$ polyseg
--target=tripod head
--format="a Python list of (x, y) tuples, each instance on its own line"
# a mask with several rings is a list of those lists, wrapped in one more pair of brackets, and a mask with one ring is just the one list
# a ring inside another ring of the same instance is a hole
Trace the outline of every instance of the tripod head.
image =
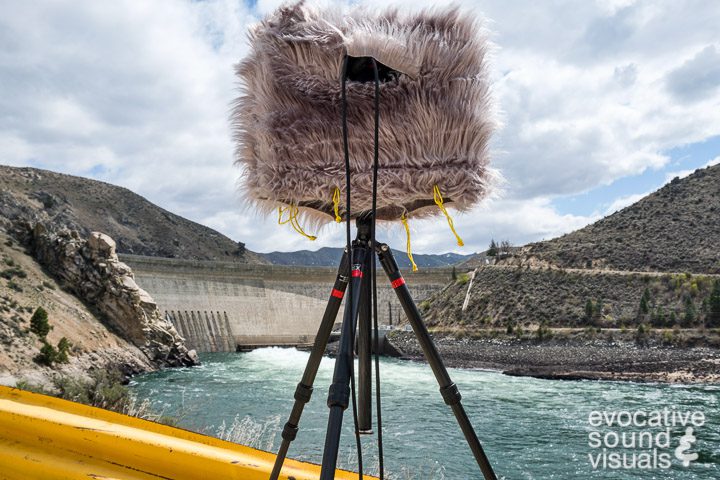
[(361, 213), (356, 219), (357, 235), (356, 241), (359, 241), (368, 246), (372, 238), (371, 237), (371, 233), (372, 221), (373, 215), (371, 211)]

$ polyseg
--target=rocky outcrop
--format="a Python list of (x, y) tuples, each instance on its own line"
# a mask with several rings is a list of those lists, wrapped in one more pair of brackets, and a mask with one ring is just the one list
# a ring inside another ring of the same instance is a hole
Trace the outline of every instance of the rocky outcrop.
[(69, 230), (51, 231), (41, 222), (27, 229), (27, 242), (33, 255), (58, 281), (62, 286), (76, 295), (95, 310), (106, 325), (120, 336), (139, 348), (153, 364), (159, 367), (172, 366), (190, 366), (198, 363), (196, 351), (186, 349), (184, 342), (171, 323), (165, 320), (153, 299), (136, 284), (130, 267), (118, 260), (114, 240), (101, 232), (93, 232), (85, 239), (76, 231)]
[[(96, 370), (119, 373), (124, 379), (138, 374), (154, 371), (160, 368), (137, 347), (109, 329), (100, 319), (96, 310), (68, 291), (61, 288), (45, 269), (5, 232), (0, 227), (0, 384), (13, 386), (22, 381), (53, 390), (59, 377), (83, 379)], [(67, 353), (67, 362), (58, 359), (50, 365), (37, 361), (46, 343), (56, 348), (63, 339), (71, 345)], [(30, 321), (34, 313), (40, 306), (47, 312), (50, 330), (44, 338), (30, 330)]]

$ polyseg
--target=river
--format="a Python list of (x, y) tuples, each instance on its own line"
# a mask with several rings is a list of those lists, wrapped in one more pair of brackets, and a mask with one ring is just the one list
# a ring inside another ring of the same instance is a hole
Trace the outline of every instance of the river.
[[(489, 371), (449, 369), (463, 396), (463, 402), (499, 478), (514, 479), (720, 479), (720, 385), (673, 385), (586, 381), (559, 381), (512, 377)], [(279, 445), (279, 433), (289, 413), (296, 384), (301, 376), (309, 354), (294, 349), (264, 348), (245, 353), (203, 354), (200, 367), (167, 370), (135, 377), (130, 386), (139, 399), (150, 399), (155, 410), (177, 418), (180, 427), (217, 435), (224, 424), (227, 433), (233, 423), (243, 431), (235, 437), (271, 451)], [(482, 478), (449, 408), (443, 403), (428, 365), (386, 358), (381, 361), (385, 465), (388, 479), (459, 479)], [(328, 410), (325, 402), (335, 360), (324, 358), (315, 383), (316, 390), (303, 415), (297, 440), (291, 445), (290, 457), (317, 462), (321, 461)], [(354, 469), (356, 462), (351, 410), (346, 410), (339, 465)], [(377, 454), (374, 435), (363, 437), (366, 472), (377, 473)]]

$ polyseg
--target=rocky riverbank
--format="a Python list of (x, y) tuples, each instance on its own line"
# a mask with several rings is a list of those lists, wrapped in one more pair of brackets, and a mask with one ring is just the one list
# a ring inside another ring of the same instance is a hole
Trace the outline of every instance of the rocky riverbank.
[[(690, 338), (680, 344), (672, 344), (660, 335), (656, 339), (652, 334), (639, 341), (634, 333), (616, 334), (611, 338), (589, 338), (585, 335), (569, 335), (544, 340), (497, 335), (492, 338), (475, 338), (446, 334), (434, 334), (433, 338), (447, 366), (454, 367), (499, 370), (508, 375), (537, 377), (546, 379), (640, 381), (674, 383), (720, 383), (720, 351), (712, 340), (699, 343)], [(390, 341), (402, 354), (402, 358), (413, 360), (423, 360), (422, 352), (412, 333), (396, 331), (389, 336)]]

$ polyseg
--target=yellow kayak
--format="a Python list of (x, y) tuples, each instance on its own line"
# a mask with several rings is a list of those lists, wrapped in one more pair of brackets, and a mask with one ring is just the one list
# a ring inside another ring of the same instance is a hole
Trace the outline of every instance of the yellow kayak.
[[(48, 396), (0, 386), (0, 479), (91, 479), (184, 480), (211, 479), (268, 480), (276, 455), (259, 450), (176, 428)], [(300, 480), (318, 479), (321, 474), (319, 465), (287, 459), (280, 478)], [(338, 469), (335, 479), (356, 479), (358, 474)]]

